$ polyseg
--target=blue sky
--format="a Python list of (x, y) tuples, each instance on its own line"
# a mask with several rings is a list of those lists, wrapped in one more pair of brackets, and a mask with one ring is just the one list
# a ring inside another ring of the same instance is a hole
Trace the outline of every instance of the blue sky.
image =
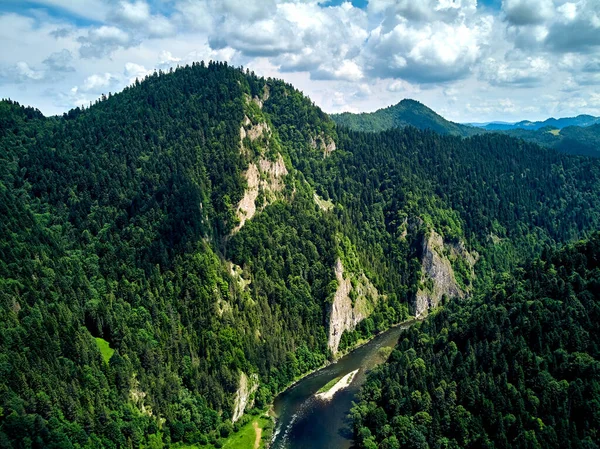
[(247, 67), (260, 74), (282, 78), (300, 88), (327, 112), (376, 110), (407, 98), (417, 99), (454, 121), (477, 121), (535, 119), (584, 113), (600, 115), (600, 0), (354, 0), (350, 2), (339, 0), (82, 0), (3, 0), (0, 4), (0, 95), (40, 108), (46, 114), (56, 114), (92, 101), (103, 93), (114, 92), (154, 70), (204, 59), (222, 60)]

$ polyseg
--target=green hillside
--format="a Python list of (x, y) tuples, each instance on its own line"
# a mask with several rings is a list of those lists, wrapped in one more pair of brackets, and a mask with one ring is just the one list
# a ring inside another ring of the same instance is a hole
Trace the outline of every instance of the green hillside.
[(358, 448), (438, 447), (461, 448), (597, 448), (600, 418), (600, 335), (597, 324), (600, 317), (599, 287), (600, 275), (600, 234), (589, 240), (551, 254), (506, 277), (486, 292), (467, 302), (450, 304), (430, 319), (407, 332), (386, 364), (381, 366), (370, 376), (361, 393), (361, 401), (352, 411)]
[(420, 129), (429, 129), (442, 134), (447, 134), (465, 136), (474, 135), (481, 131), (476, 128), (451, 122), (436, 113), (421, 103), (415, 100), (405, 99), (395, 105), (380, 109), (372, 113), (361, 113), (357, 114), (351, 113), (332, 114), (331, 117), (337, 124), (358, 131), (370, 131), (374, 132), (381, 131), (393, 128), (402, 128), (408, 126), (413, 126)]
[[(439, 286), (427, 276), (428, 241), (440, 241), (439, 259), (463, 297), (479, 291), (528, 258), (538, 256), (546, 247), (584, 237), (600, 226), (600, 161), (556, 153), (505, 135), (493, 134), (464, 138), (411, 127), (368, 134), (337, 125), (291, 85), (218, 63), (196, 63), (164, 73), (158, 72), (84, 109), (73, 109), (61, 117), (49, 117), (9, 100), (0, 105), (0, 447), (99, 448), (221, 445), (237, 429), (248, 430), (243, 413), (268, 407), (274, 396), (301, 375), (324, 364), (357, 342), (409, 317), (418, 295), (429, 294)], [(362, 318), (357, 328), (337, 327), (346, 318), (333, 316), (335, 301), (344, 303)]]

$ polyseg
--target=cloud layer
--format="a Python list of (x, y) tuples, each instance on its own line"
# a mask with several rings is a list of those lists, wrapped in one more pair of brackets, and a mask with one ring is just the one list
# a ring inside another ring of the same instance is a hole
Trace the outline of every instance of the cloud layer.
[(370, 0), (363, 9), (349, 2), (304, 0), (174, 0), (170, 1), (122, 0), (101, 1), (31, 0), (25, 6), (16, 0), (8, 0), (8, 7), (0, 6), (0, 39), (4, 50), (0, 56), (0, 86), (4, 95), (39, 107), (46, 113), (59, 113), (118, 89), (155, 70), (202, 59), (219, 59), (250, 68), (263, 75), (282, 77), (298, 86), (327, 111), (371, 110), (392, 104), (406, 97), (417, 98), (452, 119), (460, 121), (502, 119), (541, 118), (555, 114), (600, 113), (600, 3), (596, 0), (503, 0), (494, 7), (468, 0)]

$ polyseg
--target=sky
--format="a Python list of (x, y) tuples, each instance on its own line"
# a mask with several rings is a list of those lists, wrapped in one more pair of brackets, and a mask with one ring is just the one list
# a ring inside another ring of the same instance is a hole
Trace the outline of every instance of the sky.
[(76, 106), (86, 105), (103, 94), (114, 93), (146, 74), (201, 60), (219, 60), (250, 69), (260, 75), (282, 78), (301, 90), (326, 112), (370, 112), (408, 98), (417, 99), (452, 121), (467, 122), (534, 120), (583, 114), (600, 115), (600, 0), (242, 0), (0, 0), (0, 97), (37, 107), (46, 115), (60, 114)]

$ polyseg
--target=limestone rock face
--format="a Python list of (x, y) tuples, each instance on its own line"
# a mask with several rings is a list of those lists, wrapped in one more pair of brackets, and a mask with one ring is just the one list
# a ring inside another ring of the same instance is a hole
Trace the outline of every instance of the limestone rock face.
[[(248, 164), (248, 168), (244, 174), (247, 183), (247, 187), (243, 197), (238, 204), (236, 208), (236, 215), (239, 221), (238, 227), (234, 228), (233, 233), (237, 232), (244, 226), (245, 222), (253, 217), (257, 211), (256, 201), (261, 191), (265, 194), (265, 201), (267, 204), (273, 200), (276, 192), (281, 192), (285, 186), (282, 177), (289, 174), (282, 157), (278, 152), (277, 157), (274, 161), (267, 159), (261, 155)], [(253, 124), (249, 118), (245, 116), (244, 121), (240, 129), (240, 149), (243, 155), (248, 156), (248, 150), (244, 146), (244, 138), (249, 138), (252, 142), (264, 136), (268, 141), (272, 135), (272, 131), (267, 123), (263, 121)]]
[(323, 134), (310, 138), (310, 144), (313, 148), (323, 150), (323, 156), (325, 157), (329, 156), (332, 152), (336, 150), (336, 145), (332, 138), (327, 136)]
[(425, 316), (429, 309), (437, 306), (445, 295), (449, 298), (464, 298), (466, 294), (461, 288), (457, 282), (449, 256), (463, 258), (472, 269), (477, 259), (468, 252), (462, 243), (456, 244), (447, 244), (439, 234), (432, 230), (422, 238), (422, 257), (421, 262), (422, 272), (421, 287), (417, 292), (411, 306), (413, 314), (417, 317)]
[(239, 220), (239, 224), (233, 231), (234, 234), (241, 229), (247, 220), (251, 219), (257, 211), (256, 202), (261, 189), (265, 195), (265, 200), (267, 203), (274, 199), (275, 193), (280, 192), (284, 189), (285, 185), (282, 178), (289, 173), (280, 153), (274, 162), (261, 157), (255, 162), (250, 163), (247, 170), (244, 175), (247, 182), (247, 187), (245, 191), (244, 196), (240, 201), (237, 206), (236, 214)]
[[(331, 308), (329, 320), (329, 327), (328, 346), (332, 353), (336, 354), (338, 350), (341, 337), (345, 330), (353, 330), (359, 322), (368, 317), (372, 312), (379, 298), (378, 292), (366, 276), (362, 274), (355, 279), (355, 287), (353, 287), (350, 276), (344, 276), (344, 267), (339, 257), (334, 268), (338, 285)], [(353, 305), (350, 294), (353, 288), (355, 288), (356, 298)]]
[(241, 372), (240, 377), (239, 386), (235, 396), (234, 409), (232, 419), (234, 423), (241, 418), (247, 406), (248, 407), (252, 407), (254, 402), (253, 395), (259, 387), (258, 374), (253, 374), (249, 377), (243, 372)]

